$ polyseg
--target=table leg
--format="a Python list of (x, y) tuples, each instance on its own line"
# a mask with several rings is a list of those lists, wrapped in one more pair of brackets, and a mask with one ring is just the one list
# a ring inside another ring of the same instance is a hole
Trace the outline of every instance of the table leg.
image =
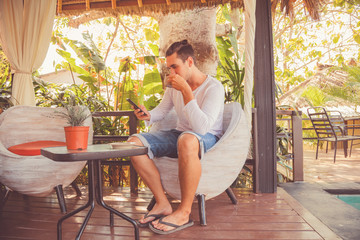
[(110, 225), (113, 226), (113, 216), (111, 215), (115, 214), (120, 217), (133, 224), (134, 228), (135, 240), (139, 240), (139, 228), (136, 221), (135, 220), (120, 212), (114, 209), (109, 206), (103, 201), (102, 188), (102, 180), (101, 176), (102, 176), (101, 166), (101, 162), (99, 159), (95, 164), (95, 168), (97, 172), (97, 192), (96, 197), (95, 195), (98, 204), (102, 206), (110, 212)]
[(93, 161), (89, 161), (88, 163), (88, 167), (89, 185), (89, 203), (91, 200), (91, 206), (84, 220), (83, 224), (82, 224), (77, 236), (76, 235), (76, 240), (79, 240), (85, 229), (88, 222), (93, 211), (95, 206), (96, 189), (96, 171), (95, 173), (96, 168), (94, 167), (94, 163)]
[(94, 175), (94, 169), (93, 164), (90, 160), (88, 163), (88, 167), (89, 187), (89, 198), (87, 203), (83, 206), (67, 214), (61, 218), (59, 220), (57, 224), (57, 239), (60, 240), (62, 239), (62, 222), (66, 219), (74, 215), (90, 206), (91, 206), (87, 215), (84, 221), (76, 238), (76, 239), (80, 239), (81, 236), (92, 213), (95, 205), (95, 200), (94, 202), (95, 196)]

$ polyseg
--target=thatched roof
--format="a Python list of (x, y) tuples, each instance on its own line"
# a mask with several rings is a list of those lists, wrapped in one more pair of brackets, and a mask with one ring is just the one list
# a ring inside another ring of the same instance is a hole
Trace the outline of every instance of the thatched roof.
[[(325, 68), (319, 70), (315, 75), (311, 77), (281, 96), (277, 100), (277, 105), (283, 105), (292, 107), (300, 110), (305, 113), (307, 108), (311, 107), (309, 101), (301, 95), (305, 90), (312, 86), (317, 88), (326, 94), (325, 88), (326, 89), (333, 87), (344, 87), (348, 81), (348, 75), (346, 72), (339, 70), (332, 70), (332, 68), (325, 65), (324, 64)], [(344, 116), (354, 116), (358, 114), (357, 110), (357, 105), (354, 103), (341, 98), (330, 95), (328, 95), (329, 99), (328, 100), (323, 107), (333, 110), (340, 110)]]
[[(240, 7), (244, 7), (243, 0), (58, 0), (57, 5), (57, 16), (77, 16), (93, 11), (101, 12), (107, 16), (128, 15), (149, 15), (149, 13), (163, 13), (163, 14), (176, 12), (187, 9), (192, 9), (200, 7), (211, 7), (223, 4), (230, 3), (233, 8)], [(281, 4), (281, 10), (290, 16), (292, 16), (294, 11), (294, 6), (296, 2), (301, 2), (309, 13), (310, 16), (314, 19), (319, 19), (319, 6), (326, 0), (271, 0), (272, 4), (272, 10), (274, 11), (277, 5)]]
[(121, 15), (150, 15), (158, 13), (162, 13), (164, 14), (178, 12), (182, 10), (203, 7), (213, 7), (222, 4), (230, 3), (234, 7), (243, 7), (243, 2), (238, 0), (123, 0), (119, 1), (113, 0), (58, 0), (57, 15), (62, 16), (73, 16), (82, 14), (93, 11), (100, 11), (112, 16)]

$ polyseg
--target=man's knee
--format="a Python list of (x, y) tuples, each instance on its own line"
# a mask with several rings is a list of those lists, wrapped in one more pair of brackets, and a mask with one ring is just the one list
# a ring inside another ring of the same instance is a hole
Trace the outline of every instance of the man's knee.
[[(127, 142), (133, 142), (136, 144), (134, 145), (143, 146), (143, 144), (138, 137), (134, 136), (132, 136), (128, 138)], [(141, 162), (141, 156), (131, 156), (130, 158), (131, 162), (135, 165), (138, 165), (138, 162)]]
[(179, 153), (184, 152), (193, 152), (198, 153), (199, 149), (199, 141), (197, 137), (192, 134), (186, 133), (185, 133), (181, 135), (178, 140), (178, 149)]
[(130, 136), (127, 141), (128, 142), (133, 142), (136, 144), (134, 145), (143, 146), (143, 144), (138, 137), (134, 136)]

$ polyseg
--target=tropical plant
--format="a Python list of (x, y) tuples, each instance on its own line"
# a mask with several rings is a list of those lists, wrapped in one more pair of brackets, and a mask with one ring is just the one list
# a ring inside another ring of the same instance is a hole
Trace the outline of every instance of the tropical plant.
[(67, 120), (67, 123), (71, 126), (83, 126), (85, 120), (91, 116), (91, 114), (86, 106), (78, 104), (74, 95), (70, 95), (70, 97), (66, 104), (64, 101), (62, 104), (66, 111), (58, 111), (57, 110), (56, 115), (63, 118)]
[[(276, 81), (284, 94), (296, 87), (301, 85), (304, 81), (312, 78), (318, 73), (319, 67), (324, 65), (337, 66), (345, 64), (351, 59), (360, 60), (360, 25), (358, 20), (360, 16), (360, 6), (356, 1), (336, 0), (323, 5), (321, 11), (320, 21), (311, 21), (303, 10), (300, 0), (294, 4), (294, 15), (286, 17), (279, 7), (273, 17), (273, 33), (275, 64), (274, 63)], [(311, 94), (307, 95), (311, 98)]]
[(2, 50), (1, 45), (0, 46), (0, 107), (1, 111), (8, 108), (13, 105), (10, 99), (11, 97), (11, 83), (10, 64), (7, 60)]
[(327, 89), (328, 94), (339, 98), (349, 102), (353, 104), (355, 112), (359, 111), (358, 110), (358, 106), (360, 106), (360, 101), (358, 93), (359, 93), (360, 89), (360, 67), (356, 66), (343, 65), (342, 67), (334, 67), (329, 70), (329, 71), (333, 72), (334, 71), (341, 71), (346, 73), (347, 74), (346, 81), (342, 86), (335, 86), (337, 85), (332, 86)]
[(240, 68), (236, 59), (233, 59), (233, 61), (231, 61), (227, 58), (225, 58), (225, 64), (220, 63), (220, 66), (225, 74), (225, 78), (226, 79), (221, 82), (226, 86), (225, 98), (225, 102), (234, 102), (232, 101), (240, 102), (244, 107), (244, 86), (243, 84), (245, 71), (245, 67)]
[(225, 90), (225, 102), (230, 102), (234, 101), (239, 102), (244, 106), (244, 83), (245, 67), (240, 65), (241, 62), (238, 55), (233, 52), (238, 48), (233, 46), (233, 41), (226, 37), (217, 37), (217, 43), (219, 54), (219, 65), (217, 71), (217, 78), (221, 81), (224, 86)]
[[(126, 110), (131, 108), (125, 98), (129, 98), (142, 103), (149, 109), (155, 107), (163, 91), (159, 73), (156, 68), (157, 61), (157, 57), (153, 56), (146, 56), (133, 59), (130, 57), (118, 58), (120, 63), (116, 74), (110, 67), (106, 67), (99, 50), (88, 33), (83, 33), (84, 38), (88, 44), (82, 43), (78, 41), (71, 40), (58, 34), (55, 39), (60, 45), (62, 49), (56, 50), (66, 61), (57, 65), (57, 69), (66, 69), (78, 73), (80, 78), (84, 81), (85, 86), (93, 93), (92, 96), (108, 100), (107, 106), (108, 110)], [(83, 62), (82, 66), (77, 64), (74, 57), (72, 57), (70, 52), (66, 51), (66, 45), (70, 46), (77, 56)], [(137, 74), (139, 66), (145, 69), (144, 80), (134, 79)]]

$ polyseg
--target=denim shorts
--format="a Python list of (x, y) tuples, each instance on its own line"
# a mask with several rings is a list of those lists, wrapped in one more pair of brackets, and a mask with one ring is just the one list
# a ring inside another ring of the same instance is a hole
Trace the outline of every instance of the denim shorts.
[(180, 136), (185, 133), (194, 135), (199, 141), (200, 146), (200, 150), (199, 157), (201, 158), (205, 152), (207, 152), (219, 139), (218, 137), (210, 133), (203, 135), (197, 134), (193, 132), (189, 131), (179, 131), (175, 129), (164, 131), (163, 130), (155, 132), (149, 133), (142, 133), (131, 135), (138, 137), (143, 144), (145, 146), (149, 148), (148, 153), (149, 158), (152, 159), (155, 157), (165, 157), (163, 156), (174, 158), (178, 157), (177, 145), (177, 141)]

